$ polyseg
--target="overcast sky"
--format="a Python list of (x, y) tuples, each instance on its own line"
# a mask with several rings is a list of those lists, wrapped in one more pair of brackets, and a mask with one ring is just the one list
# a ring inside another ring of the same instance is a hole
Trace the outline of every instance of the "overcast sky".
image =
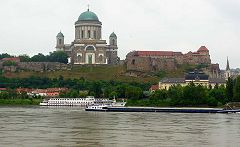
[(127, 53), (133, 50), (151, 50), (180, 51), (184, 53), (191, 51), (196, 51), (200, 46), (205, 45), (210, 51), (211, 58), (213, 63), (219, 63), (221, 68), (225, 68), (227, 56), (229, 57), (231, 68), (235, 68), (240, 67), (240, 0), (1, 0), (0, 5), (0, 53), (7, 53), (15, 55), (27, 54), (31, 56), (38, 53), (47, 54), (55, 50), (56, 38), (57, 33), (61, 30), (65, 37), (65, 43), (71, 43), (74, 39), (74, 24), (81, 13), (87, 10), (87, 5), (90, 4), (90, 11), (95, 12), (102, 23), (102, 38), (108, 40), (109, 34), (114, 31), (118, 35), (119, 56), (124, 60)]

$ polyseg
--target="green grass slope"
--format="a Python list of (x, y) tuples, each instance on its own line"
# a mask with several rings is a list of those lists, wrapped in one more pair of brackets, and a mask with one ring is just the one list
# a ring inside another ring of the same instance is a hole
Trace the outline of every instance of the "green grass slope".
[(53, 71), (39, 72), (28, 71), (24, 71), (13, 73), (5, 73), (4, 76), (11, 78), (16, 78), (16, 77), (20, 78), (24, 78), (32, 76), (46, 77), (53, 78), (57, 78), (61, 75), (65, 78), (72, 78), (70, 79), (76, 78), (80, 78), (82, 77), (89, 80), (113, 80), (127, 82), (146, 82), (157, 83), (160, 79), (159, 77), (155, 76), (134, 77), (124, 75), (126, 74), (126, 69), (123, 65), (111, 66), (107, 65), (103, 65), (101, 66), (75, 66), (70, 70)]

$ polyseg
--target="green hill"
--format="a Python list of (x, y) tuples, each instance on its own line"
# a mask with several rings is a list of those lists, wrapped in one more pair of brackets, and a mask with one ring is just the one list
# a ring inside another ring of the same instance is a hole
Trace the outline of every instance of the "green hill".
[[(126, 73), (126, 67), (123, 65), (117, 65), (113, 66), (107, 65), (102, 65), (88, 66), (90, 65), (81, 66), (77, 65), (79, 66), (74, 66), (71, 70), (49, 71), (42, 72), (24, 71), (20, 71), (13, 73), (3, 73), (5, 77), (12, 78), (16, 77), (21, 78), (26, 78), (32, 76), (46, 77), (53, 78), (57, 78), (61, 75), (65, 78), (72, 78), (70, 79), (77, 78), (84, 78), (90, 80), (111, 80), (127, 82), (143, 82), (158, 83), (159, 80), (165, 77), (183, 77), (186, 72), (196, 69), (196, 66), (184, 65), (180, 66), (174, 71), (160, 71), (153, 73), (142, 73), (140, 76), (136, 77), (132, 76), (128, 76)], [(135, 71), (130, 71), (133, 72)]]
[(160, 79), (159, 77), (155, 76), (151, 76), (137, 77), (127, 76), (125, 75), (126, 71), (126, 69), (123, 65), (111, 66), (107, 65), (104, 65), (100, 66), (74, 66), (71, 70), (51, 71), (41, 72), (25, 71), (21, 71), (13, 73), (5, 73), (4, 76), (7, 77), (12, 78), (16, 77), (20, 78), (24, 78), (32, 76), (46, 77), (53, 78), (57, 78), (61, 75), (65, 78), (80, 78), (82, 77), (89, 80), (112, 80), (128, 82), (146, 82), (157, 83)]

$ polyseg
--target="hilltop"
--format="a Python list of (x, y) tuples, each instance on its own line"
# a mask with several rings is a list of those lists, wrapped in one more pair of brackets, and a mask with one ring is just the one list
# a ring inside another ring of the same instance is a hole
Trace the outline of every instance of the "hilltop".
[(72, 79), (77, 78), (75, 79), (84, 78), (90, 80), (112, 80), (126, 82), (143, 82), (156, 83), (161, 79), (165, 77), (183, 77), (186, 72), (191, 71), (195, 69), (200, 69), (199, 67), (192, 65), (183, 65), (179, 66), (176, 70), (172, 71), (167, 71), (147, 72), (127, 71), (127, 69), (125, 65), (75, 65), (70, 69), (61, 70), (41, 71), (19, 70), (15, 72), (10, 72), (2, 73), (4, 77), (13, 78), (27, 78), (32, 76), (43, 77), (53, 78), (57, 78), (60, 76), (62, 76), (67, 79)]
[(102, 65), (100, 66), (75, 66), (70, 70), (47, 71), (42, 72), (28, 71), (22, 71), (10, 73), (3, 73), (4, 76), (10, 78), (17, 78), (15, 77), (22, 78), (26, 78), (31, 76), (35, 76), (53, 78), (58, 78), (60, 75), (67, 79), (70, 78), (70, 79), (79, 78), (84, 78), (90, 80), (113, 80), (127, 82), (147, 82), (156, 83), (160, 80), (158, 76), (153, 76), (149, 75), (149, 76), (138, 77), (134, 77), (125, 75), (126, 71), (126, 68), (122, 65), (111, 66), (109, 65)]

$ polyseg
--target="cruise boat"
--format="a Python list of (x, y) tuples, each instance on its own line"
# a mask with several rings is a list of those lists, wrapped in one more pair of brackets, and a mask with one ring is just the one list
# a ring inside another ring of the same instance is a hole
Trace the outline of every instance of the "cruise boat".
[(112, 103), (112, 101), (108, 99), (105, 99), (95, 98), (92, 96), (88, 96), (85, 98), (54, 98), (44, 99), (40, 104), (40, 106), (85, 106), (97, 104), (107, 104)]

